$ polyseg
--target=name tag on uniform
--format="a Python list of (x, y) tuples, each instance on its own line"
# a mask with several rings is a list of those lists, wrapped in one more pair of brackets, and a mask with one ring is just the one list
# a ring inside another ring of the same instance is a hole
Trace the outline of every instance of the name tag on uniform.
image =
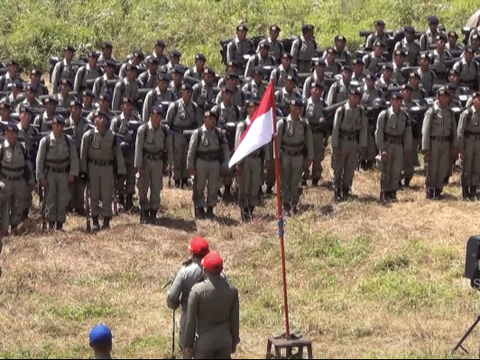
[(208, 91), (206, 89), (202, 88), (200, 96), (203, 99), (207, 99), (208, 95)]
[(397, 127), (396, 123), (395, 125), (394, 123), (391, 127), (392, 130), (395, 130)]
[(306, 114), (307, 117), (313, 117), (314, 115), (314, 110), (313, 106), (310, 105), (307, 109)]
[(210, 143), (207, 136), (206, 135), (205, 133), (202, 138), (202, 145), (205, 147), (209, 147), (210, 145)]
[(181, 121), (186, 120), (187, 117), (186, 117), (185, 113), (182, 113), (180, 116), (180, 120), (183, 120)]
[(154, 141), (152, 132), (150, 131), (148, 131), (146, 138), (145, 143), (149, 144), (153, 144)]
[(13, 158), (13, 154), (11, 150), (7, 151), (6, 150), (5, 155), (3, 161), (8, 164), (12, 163)]
[(100, 143), (97, 137), (98, 136), (95, 136), (92, 142), (92, 148), (96, 149), (100, 149), (101, 147)]

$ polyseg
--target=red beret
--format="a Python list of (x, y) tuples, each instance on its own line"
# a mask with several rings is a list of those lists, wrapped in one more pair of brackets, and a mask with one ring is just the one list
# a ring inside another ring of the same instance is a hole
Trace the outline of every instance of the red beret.
[(216, 270), (219, 271), (223, 270), (223, 261), (219, 254), (216, 252), (210, 252), (205, 256), (202, 261), (202, 265), (206, 271), (214, 271)]
[(205, 239), (201, 237), (196, 237), (191, 240), (191, 242), (189, 248), (189, 250), (191, 250), (193, 254), (207, 254), (209, 251), (209, 245), (206, 239)]

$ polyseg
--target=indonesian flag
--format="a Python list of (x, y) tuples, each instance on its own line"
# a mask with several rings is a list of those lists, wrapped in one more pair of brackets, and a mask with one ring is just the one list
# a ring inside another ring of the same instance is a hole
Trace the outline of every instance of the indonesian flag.
[(274, 90), (273, 83), (270, 83), (261, 100), (260, 104), (251, 120), (251, 122), (244, 133), (228, 165), (230, 168), (247, 156), (270, 142), (275, 132), (274, 115), (276, 110), (275, 105)]

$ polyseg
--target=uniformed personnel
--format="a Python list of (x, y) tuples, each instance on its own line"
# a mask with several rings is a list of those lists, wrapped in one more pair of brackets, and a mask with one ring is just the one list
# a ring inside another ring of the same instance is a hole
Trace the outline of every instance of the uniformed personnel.
[(58, 100), (53, 96), (48, 96), (50, 97), (45, 98), (43, 102), (45, 107), (45, 112), (40, 115), (37, 115), (34, 120), (34, 125), (38, 128), (39, 132), (47, 132), (51, 131), (52, 127), (52, 122), (55, 115), (55, 111), (58, 104)]
[(174, 101), (175, 97), (173, 93), (169, 90), (169, 84), (171, 80), (170, 74), (160, 72), (157, 76), (157, 86), (153, 89), (148, 92), (144, 100), (143, 104), (142, 119), (145, 123), (149, 121), (150, 117), (151, 109), (155, 106), (161, 105), (161, 103), (165, 102), (169, 103)]
[(310, 72), (310, 68), (312, 60), (316, 55), (316, 51), (319, 46), (316, 41), (314, 37), (314, 26), (310, 24), (304, 24), (302, 27), (302, 34), (300, 37), (293, 41), (291, 49), (292, 60), (292, 64), (297, 65), (298, 73), (306, 73)]
[(115, 89), (113, 95), (112, 110), (117, 111), (121, 111), (122, 99), (125, 98), (129, 98), (133, 100), (136, 107), (139, 97), (139, 90), (142, 86), (141, 82), (137, 79), (138, 71), (138, 67), (132, 64), (128, 64), (125, 66), (126, 76), (115, 85)]
[(73, 90), (79, 94), (87, 88), (91, 90), (93, 89), (93, 83), (89, 85), (88, 81), (93, 81), (100, 77), (104, 75), (104, 71), (97, 63), (100, 55), (96, 51), (92, 51), (88, 53), (87, 58), (88, 63), (77, 70), (74, 82)]
[(56, 64), (53, 70), (52, 74), (52, 78), (51, 82), (53, 91), (54, 94), (58, 93), (60, 83), (61, 79), (68, 79), (72, 82), (74, 81), (76, 73), (72, 65), (72, 61), (76, 50), (73, 46), (68, 45), (64, 47), (64, 58)]

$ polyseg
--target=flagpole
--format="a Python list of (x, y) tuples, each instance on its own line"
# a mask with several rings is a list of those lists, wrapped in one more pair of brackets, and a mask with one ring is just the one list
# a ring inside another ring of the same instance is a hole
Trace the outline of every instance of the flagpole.
[[(274, 104), (273, 111), (273, 119), (274, 147), (275, 169), (276, 186), (277, 208), (278, 229), (278, 233), (280, 241), (281, 249), (282, 274), (284, 303), (286, 337), (287, 341), (291, 339), (290, 333), (289, 318), (287, 285), (285, 252), (284, 237), (284, 224), (282, 208), (281, 186), (280, 165), (279, 152), (277, 134), (277, 126), (276, 107)], [(271, 78), (271, 85), (275, 88), (274, 78)], [(273, 103), (275, 104), (274, 98)]]

